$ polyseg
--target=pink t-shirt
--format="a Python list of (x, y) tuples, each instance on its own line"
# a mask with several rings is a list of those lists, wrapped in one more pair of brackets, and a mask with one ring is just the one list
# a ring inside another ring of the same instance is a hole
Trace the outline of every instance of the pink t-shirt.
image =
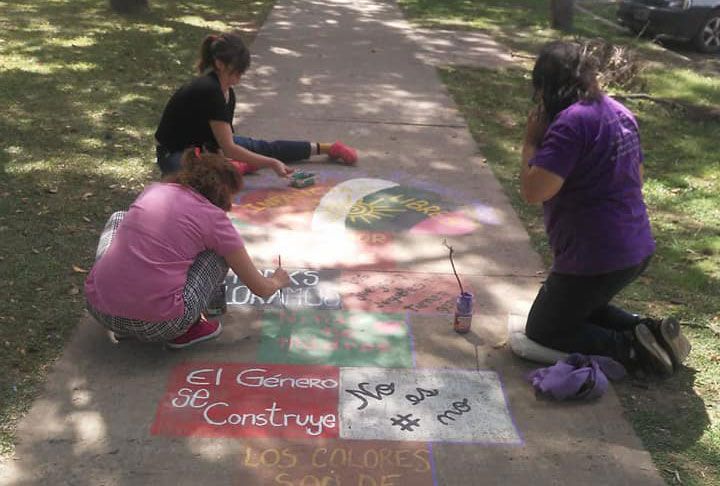
[(110, 315), (155, 322), (176, 318), (184, 313), (183, 291), (188, 271), (198, 254), (206, 250), (211, 250), (224, 257), (243, 247), (243, 241), (223, 210), (215, 206), (194, 190), (177, 184), (167, 183), (154, 183), (145, 189), (130, 207), (119, 227), (116, 235), (107, 251), (94, 265), (85, 283), (85, 294), (88, 301), (98, 311)]

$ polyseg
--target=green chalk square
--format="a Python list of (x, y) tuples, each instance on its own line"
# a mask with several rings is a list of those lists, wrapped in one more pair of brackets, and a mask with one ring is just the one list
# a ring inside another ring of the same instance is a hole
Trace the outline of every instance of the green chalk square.
[(411, 338), (404, 314), (398, 313), (391, 314), (326, 310), (303, 310), (299, 311), (266, 311), (263, 316), (261, 341), (257, 361), (267, 363), (306, 364), (322, 364), (340, 366), (367, 366), (393, 368), (410, 368), (413, 364)]

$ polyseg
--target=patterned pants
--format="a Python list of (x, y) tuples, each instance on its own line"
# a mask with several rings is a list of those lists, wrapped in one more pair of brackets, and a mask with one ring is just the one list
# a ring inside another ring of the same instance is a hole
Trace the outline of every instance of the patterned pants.
[[(207, 306), (217, 286), (223, 282), (228, 271), (228, 265), (224, 259), (212, 251), (208, 250), (199, 254), (189, 269), (183, 293), (185, 311), (183, 315), (172, 320), (154, 322), (109, 315), (100, 312), (87, 303), (88, 310), (93, 317), (106, 328), (112, 331), (119, 337), (133, 337), (141, 341), (148, 342), (164, 341), (171, 340), (185, 333), (190, 326), (197, 321), (201, 313)], [(96, 253), (96, 261), (100, 259), (111, 244), (126, 212), (119, 211), (111, 215), (101, 235)]]

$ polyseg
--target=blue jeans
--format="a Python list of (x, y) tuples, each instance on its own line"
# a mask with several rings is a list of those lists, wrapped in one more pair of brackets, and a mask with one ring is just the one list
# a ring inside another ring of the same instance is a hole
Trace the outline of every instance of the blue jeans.
[(610, 304), (613, 297), (634, 280), (646, 269), (651, 256), (636, 266), (605, 274), (588, 276), (551, 273), (543, 284), (531, 308), (526, 327), (527, 337), (545, 346), (564, 352), (608, 356), (622, 363), (628, 363), (632, 341), (629, 334), (639, 322), (638, 316)]
[[(304, 141), (292, 141), (284, 140), (268, 141), (249, 138), (235, 135), (233, 139), (236, 144), (243, 147), (252, 152), (269, 157), (278, 159), (286, 163), (304, 160), (310, 157), (311, 151), (311, 147), (310, 142)], [(157, 161), (163, 176), (173, 173), (180, 169), (181, 165), (181, 159), (183, 151), (169, 152), (162, 147), (158, 146), (156, 150), (156, 155)]]

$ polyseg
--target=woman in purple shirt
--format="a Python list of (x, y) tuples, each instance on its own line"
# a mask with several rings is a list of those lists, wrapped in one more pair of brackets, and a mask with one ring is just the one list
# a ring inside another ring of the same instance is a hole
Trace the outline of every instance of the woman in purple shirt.
[(553, 268), (534, 301), (526, 326), (526, 336), (542, 345), (570, 353), (609, 356), (632, 368), (639, 365), (663, 376), (671, 375), (689, 354), (690, 346), (675, 319), (656, 320), (637, 316), (610, 304), (612, 298), (645, 270), (656, 248), (642, 195), (643, 159), (637, 121), (628, 109), (602, 92), (596, 79), (596, 64), (579, 43), (553, 42), (542, 49), (534, 67), (532, 81), (538, 105), (529, 115), (523, 149), (520, 179), (523, 198), (530, 204), (543, 203), (545, 227), (554, 256)]

